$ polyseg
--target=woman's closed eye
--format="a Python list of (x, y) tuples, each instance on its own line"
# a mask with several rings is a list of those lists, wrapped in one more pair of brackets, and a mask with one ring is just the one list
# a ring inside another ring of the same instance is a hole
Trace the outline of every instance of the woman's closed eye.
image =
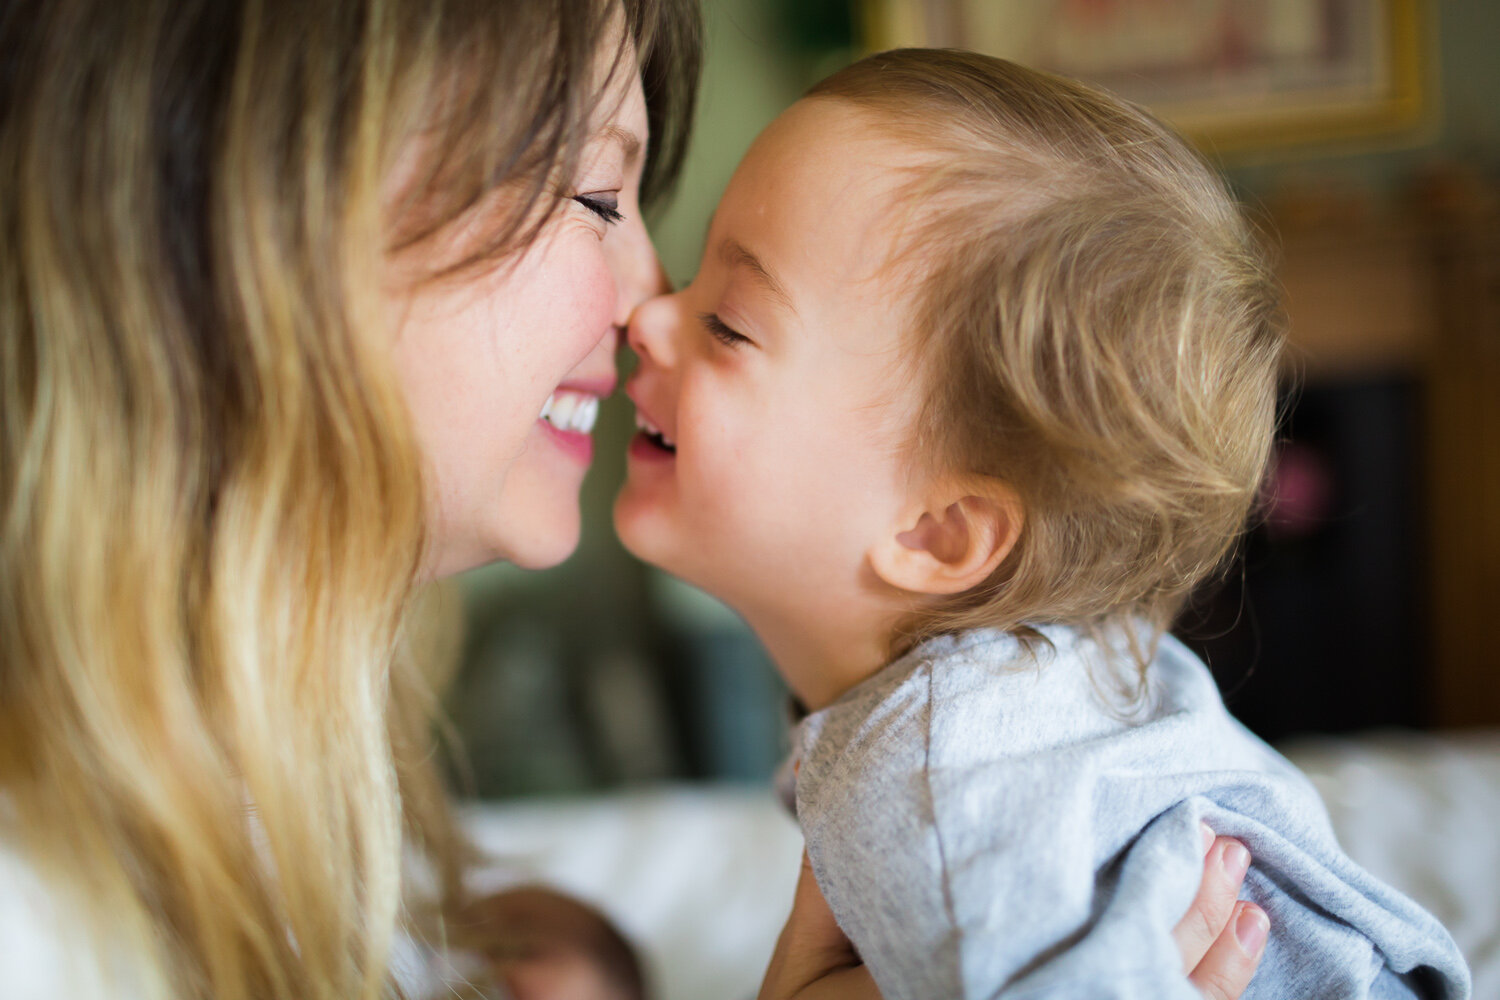
[(751, 340), (729, 326), (717, 315), (713, 313), (701, 313), (699, 319), (705, 329), (717, 339), (727, 346), (733, 348), (754, 343)]
[(618, 211), (618, 197), (613, 192), (578, 194), (573, 196), (573, 200), (577, 202), (609, 224), (618, 223), (624, 219), (623, 214)]

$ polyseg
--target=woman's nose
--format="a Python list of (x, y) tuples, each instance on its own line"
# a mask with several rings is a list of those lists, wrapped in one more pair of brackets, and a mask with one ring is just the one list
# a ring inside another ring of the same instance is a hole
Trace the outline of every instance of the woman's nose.
[(641, 304), (630, 317), (626, 329), (626, 341), (641, 359), (642, 363), (664, 368), (672, 367), (676, 362), (675, 334), (680, 322), (680, 310), (676, 295), (660, 295)]
[(671, 289), (644, 225), (636, 218), (631, 218), (612, 231), (605, 245), (618, 290), (615, 324), (621, 328), (625, 327), (636, 308), (649, 299), (664, 294)]

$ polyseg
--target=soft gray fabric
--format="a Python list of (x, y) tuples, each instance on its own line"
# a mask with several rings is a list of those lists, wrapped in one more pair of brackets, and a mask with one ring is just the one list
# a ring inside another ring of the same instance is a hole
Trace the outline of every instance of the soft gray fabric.
[(1195, 893), (1202, 873), (1200, 819), (1247, 844), (1255, 860), (1242, 892), (1270, 914), (1272, 938), (1245, 999), (1434, 997), (1464, 1000), (1470, 995), (1468, 970), (1447, 932), (1420, 907), (1364, 872), (1339, 849), (1318, 796), (1301, 773), (1227, 715), (1209, 672), (1195, 656), (1168, 636), (1148, 671), (1149, 691), (1134, 707), (1118, 694), (1120, 654), (1106, 659), (1094, 643), (1065, 628), (1046, 628), (1050, 644), (1034, 657), (1004, 633), (978, 632), (929, 642), (802, 722), (794, 736), (796, 809), (820, 887), (888, 1000), (1005, 997), (1198, 999), (1185, 977), (1171, 932)]

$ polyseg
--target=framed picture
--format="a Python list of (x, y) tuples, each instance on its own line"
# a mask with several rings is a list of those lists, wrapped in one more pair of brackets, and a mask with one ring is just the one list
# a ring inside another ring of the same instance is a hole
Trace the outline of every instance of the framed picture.
[(871, 50), (907, 45), (962, 47), (996, 55), (1038, 68), (1090, 81), (1151, 108), (1211, 153), (1226, 154), (1414, 133), (1427, 112), (1425, 0), (863, 0), (865, 40)]

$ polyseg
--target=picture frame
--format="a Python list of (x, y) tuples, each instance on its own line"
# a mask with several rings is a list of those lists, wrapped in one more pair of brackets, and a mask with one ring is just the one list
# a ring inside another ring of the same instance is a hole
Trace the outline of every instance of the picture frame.
[(863, 41), (870, 51), (907, 45), (968, 48), (1094, 83), (1150, 108), (1210, 154), (1226, 159), (1269, 151), (1354, 142), (1396, 144), (1405, 136), (1415, 139), (1427, 120), (1434, 95), (1429, 72), (1427, 0), (862, 0)]

